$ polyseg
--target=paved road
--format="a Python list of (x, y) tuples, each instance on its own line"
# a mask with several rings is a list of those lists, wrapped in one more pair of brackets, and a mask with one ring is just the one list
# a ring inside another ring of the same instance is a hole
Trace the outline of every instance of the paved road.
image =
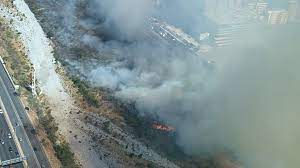
[(15, 89), (8, 76), (2, 64), (0, 62), (0, 96), (4, 105), (14, 130), (14, 134), (16, 135), (18, 140), (23, 139), (19, 143), (24, 153), (27, 158), (28, 166), (31, 168), (50, 167), (49, 162), (43, 150), (42, 149), (41, 144), (35, 134), (35, 132), (31, 122), (28, 117), (27, 113), (22, 104), (18, 96), (14, 94)]
[[(11, 137), (10, 139), (8, 134), (12, 135), (11, 134), (11, 133), (8, 126), (3, 113), (1, 113), (0, 116), (0, 142), (1, 140), (0, 147), (0, 160), (7, 160), (12, 159), (18, 157), (19, 157), (19, 153), (15, 144), (15, 143)], [(24, 166), (21, 164), (19, 164), (13, 167), (19, 168), (21, 168)], [(11, 150), (8, 149), (11, 148)]]

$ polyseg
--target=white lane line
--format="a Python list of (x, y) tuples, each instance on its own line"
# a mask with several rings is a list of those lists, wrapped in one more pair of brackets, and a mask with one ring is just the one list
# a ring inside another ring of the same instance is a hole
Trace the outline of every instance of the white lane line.
[[(3, 60), (1, 56), (0, 57), (1, 63), (3, 67), (4, 71), (5, 69), (6, 74), (9, 74), (9, 73)], [(10, 75), (8, 75), (8, 77), (14, 88), (16, 87), (13, 80)]]
[[(7, 134), (3, 133), (1, 136), (2, 138), (2, 142), (3, 140), (4, 142), (4, 143), (3, 145), (1, 144), (3, 147), (0, 148), (1, 151), (3, 151), (2, 155), (3, 154), (7, 155), (3, 157), (5, 158), (6, 156), (10, 157), (7, 159), (11, 159), (12, 158), (11, 153), (12, 152), (10, 152), (6, 149), (4, 149), (8, 146), (7, 145), (12, 147), (13, 146), (11, 140), (9, 139)], [(2, 117), (1, 118), (1, 122), (3, 122), (7, 123), (4, 116)], [(11, 133), (9, 130), (7, 132)], [(9, 128), (7, 124), (8, 130)], [(5, 140), (4, 139), (6, 140), (7, 139), (7, 141), (4, 141)], [(4, 115), (3, 113), (2, 115)], [(1, 161), (1, 157), (0, 159)]]
[[(9, 100), (14, 112), (16, 117), (20, 124), (22, 123), (19, 117), (19, 116), (16, 111), (16, 107), (15, 107), (11, 98), (9, 95), (9, 94), (5, 85), (0, 75), (0, 82), (2, 85), (4, 89), (6, 94), (7, 94)], [(20, 127), (21, 129), (22, 132), (23, 130), (25, 138), (27, 142), (26, 142), (30, 147), (33, 152), (35, 162), (36, 162), (39, 167), (41, 167), (36, 155), (34, 151), (33, 150), (32, 144), (31, 144), (27, 135), (23, 127)], [(24, 157), (24, 154), (23, 155)]]
[[(4, 116), (10, 130), (11, 134), (12, 137), (15, 142), (17, 149), (21, 156), (24, 157), (24, 153), (18, 140), (18, 138), (14, 132), (14, 129), (12, 124), (10, 120), (5, 107), (2, 101), (2, 99), (0, 96), (0, 105), (3, 111)], [(27, 165), (27, 163), (24, 164)]]

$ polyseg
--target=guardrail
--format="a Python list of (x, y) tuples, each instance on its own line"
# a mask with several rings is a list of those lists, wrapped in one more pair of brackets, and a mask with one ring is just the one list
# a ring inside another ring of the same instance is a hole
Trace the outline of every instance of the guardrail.
[[(9, 79), (15, 90), (18, 89), (19, 86), (15, 84), (8, 71), (6, 68), (5, 63), (0, 55), (0, 60), (2, 65), (0, 65), (1, 66), (3, 66), (9, 78)], [(13, 104), (13, 106), (15, 114), (20, 122), (21, 124), (22, 122), (16, 109)], [(24, 129), (23, 127), (23, 129), (25, 133), (25, 137), (29, 143), (30, 147), (33, 149), (32, 145)], [(46, 156), (45, 150), (41, 144), (37, 144), (35, 145), (39, 145), (41, 149), (41, 152)], [(25, 112), (25, 118), (27, 118), (32, 125), (33, 122), (29, 116)], [(22, 157), (26, 157), (21, 147), (20, 149), (20, 156)], [(36, 155), (34, 155), (34, 158), (39, 167), (41, 167)], [(17, 100), (21, 105), (23, 108), (24, 109), (25, 107), (22, 101), (18, 98)], [(18, 138), (16, 138), (16, 143), (17, 147), (20, 146), (21, 146), (19, 142)], [(28, 165), (27, 161), (22, 160), (24, 161), (24, 166), (27, 167), (28, 167)], [(1, 97), (0, 98), (0, 104), (2, 104)], [(50, 164), (47, 159), (48, 165), (50, 165)], [(9, 123), (7, 124), (13, 126), (12, 125), (11, 123), (9, 124)], [(14, 132), (14, 130), (10, 131), (13, 133)], [(4, 110), (5, 108), (3, 104)], [(0, 161), (1, 163), (1, 159)], [(1, 164), (0, 167), (1, 168)]]
[[(9, 73), (7, 69), (4, 61), (2, 57), (0, 55), (0, 59), (2, 66), (3, 64), (4, 70), (5, 70), (8, 75)], [(12, 84), (15, 90), (17, 88), (13, 80), (10, 75), (7, 76), (9, 77), (11, 84), (12, 82)]]

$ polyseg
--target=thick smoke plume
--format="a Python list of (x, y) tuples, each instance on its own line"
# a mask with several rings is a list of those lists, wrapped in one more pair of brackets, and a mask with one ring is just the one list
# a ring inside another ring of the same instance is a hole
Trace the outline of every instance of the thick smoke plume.
[(190, 1), (172, 0), (159, 1), (141, 0), (90, 0), (87, 11), (90, 18), (83, 19), (80, 24), (86, 28), (96, 29), (113, 39), (109, 40), (95, 35), (87, 34), (83, 36), (82, 42), (105, 56), (109, 55), (107, 60), (85, 70), (86, 75), (93, 85), (105, 87), (115, 91), (115, 95), (125, 101), (134, 101), (139, 112), (152, 114), (169, 124), (175, 126), (178, 132), (178, 142), (188, 154), (198, 154), (205, 151), (216, 152), (222, 149), (231, 150), (243, 164), (249, 167), (264, 168), (296, 168), (300, 166), (300, 161), (297, 157), (297, 153), (300, 149), (298, 142), (300, 135), (298, 118), (300, 117), (298, 100), (300, 96), (298, 87), (300, 83), (299, 72), (300, 53), (299, 48), (299, 26), (294, 25), (277, 27), (261, 26), (255, 26), (246, 33), (240, 37), (240, 41), (226, 49), (220, 49), (211, 53), (208, 59), (215, 59), (216, 64), (206, 64), (206, 58), (194, 55), (180, 48), (167, 46), (145, 40), (144, 31), (147, 27), (146, 21), (152, 15), (162, 18), (175, 25), (180, 26), (189, 33), (195, 34), (202, 30), (212, 28), (206, 20), (201, 20), (204, 1), (188, 0)]
[[(227, 49), (216, 52), (216, 70), (214, 74), (204, 98), (200, 104), (205, 104), (196, 107), (184, 122), (180, 123), (181, 135), (180, 134), (181, 141), (189, 151), (199, 152), (206, 147), (224, 147), (234, 151), (243, 163), (249, 167), (263, 168), (268, 167), (284, 168), (289, 167), (294, 168), (298, 167), (300, 163), (296, 156), (299, 149), (297, 143), (300, 135), (298, 120), (300, 114), (298, 113), (299, 105), (297, 101), (300, 97), (298, 86), (300, 83), (299, 72), (299, 59), (300, 49), (298, 48), (300, 32), (299, 33), (299, 26), (292, 26), (286, 27), (261, 27), (249, 32), (239, 40), (239, 45), (235, 45)], [(196, 95), (194, 104), (199, 103)]]

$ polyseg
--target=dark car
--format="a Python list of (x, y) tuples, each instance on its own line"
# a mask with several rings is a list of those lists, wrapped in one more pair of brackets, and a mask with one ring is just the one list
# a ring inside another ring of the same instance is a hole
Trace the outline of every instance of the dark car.
[(20, 93), (19, 93), (15, 91), (12, 93), (16, 96), (20, 96)]

